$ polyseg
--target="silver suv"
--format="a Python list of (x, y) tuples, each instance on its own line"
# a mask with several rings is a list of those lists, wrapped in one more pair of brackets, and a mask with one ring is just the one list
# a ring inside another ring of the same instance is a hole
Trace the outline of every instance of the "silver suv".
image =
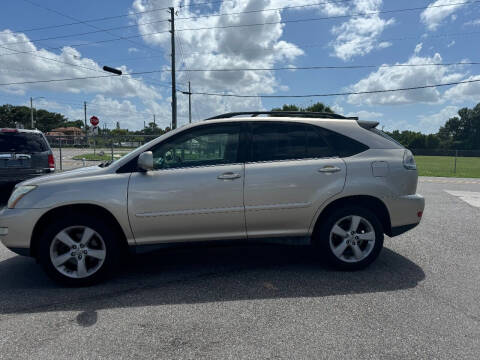
[(32, 179), (17, 185), (8, 202), (8, 207), (0, 211), (0, 238), (5, 246), (17, 253), (36, 257), (51, 277), (68, 285), (83, 285), (97, 282), (113, 271), (126, 251), (160, 244), (226, 240), (284, 242), (291, 244), (311, 244), (317, 253), (335, 267), (347, 270), (362, 269), (376, 259), (382, 249), (384, 235), (396, 236), (416, 226), (420, 221), (424, 208), (424, 198), (416, 194), (418, 176), (412, 153), (375, 128), (378, 124), (330, 114), (286, 114), (268, 113), (269, 117), (236, 117), (236, 113), (224, 115), (172, 131), (137, 149), (115, 162)]

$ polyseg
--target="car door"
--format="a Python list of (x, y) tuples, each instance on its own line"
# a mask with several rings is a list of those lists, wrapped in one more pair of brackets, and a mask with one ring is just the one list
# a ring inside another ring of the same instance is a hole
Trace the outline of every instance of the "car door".
[(146, 244), (164, 242), (236, 239), (246, 238), (243, 198), (244, 176), (244, 165), (241, 154), (241, 123), (223, 123), (202, 125), (177, 134), (152, 148), (155, 169), (153, 171), (132, 173), (129, 184), (128, 197), (129, 218), (137, 244)]
[(315, 213), (324, 201), (342, 191), (346, 177), (346, 167), (344, 161), (336, 156), (317, 127), (312, 125), (292, 122), (266, 121), (250, 122), (250, 155), (245, 167), (245, 212), (248, 238), (306, 236)]

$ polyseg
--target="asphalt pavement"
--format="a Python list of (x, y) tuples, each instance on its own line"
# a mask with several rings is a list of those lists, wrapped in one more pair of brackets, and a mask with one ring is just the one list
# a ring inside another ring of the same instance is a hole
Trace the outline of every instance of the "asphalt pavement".
[(114, 279), (102, 285), (82, 289), (61, 288), (48, 279), (34, 260), (18, 256), (0, 247), (0, 359), (85, 359), (90, 358), (121, 359), (125, 358), (208, 359), (480, 359), (480, 208), (476, 202), (480, 196), (480, 180), (429, 178), (421, 178), (418, 191), (427, 198), (424, 219), (419, 227), (399, 237), (385, 240), (385, 248), (376, 263), (361, 272), (340, 272), (331, 270), (312, 259), (308, 249), (266, 245), (198, 247), (162, 251), (132, 258), (131, 263)]

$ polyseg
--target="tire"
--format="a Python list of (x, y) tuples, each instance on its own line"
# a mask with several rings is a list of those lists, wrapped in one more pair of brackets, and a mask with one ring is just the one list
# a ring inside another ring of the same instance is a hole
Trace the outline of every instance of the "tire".
[(38, 259), (48, 275), (55, 281), (63, 285), (75, 287), (92, 285), (100, 282), (112, 275), (122, 260), (122, 248), (119, 241), (120, 237), (117, 231), (113, 230), (110, 224), (105, 223), (91, 215), (76, 213), (68, 213), (65, 217), (47, 226), (44, 230), (38, 245)]
[[(379, 255), (383, 247), (384, 237), (384, 232), (382, 224), (376, 215), (370, 210), (362, 207), (352, 206), (348, 206), (333, 211), (327, 217), (319, 226), (313, 238), (313, 244), (317, 253), (333, 267), (340, 270), (352, 271), (363, 269), (372, 263)], [(356, 223), (358, 225), (355, 230)]]

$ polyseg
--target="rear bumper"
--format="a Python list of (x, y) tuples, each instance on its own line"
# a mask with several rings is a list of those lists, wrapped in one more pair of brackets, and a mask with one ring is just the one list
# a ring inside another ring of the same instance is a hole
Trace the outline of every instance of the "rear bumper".
[(391, 233), (386, 235), (393, 236), (397, 236), (406, 232), (407, 231), (412, 229), (418, 225), (422, 219), (425, 203), (424, 197), (418, 194), (408, 195), (402, 196), (392, 199), (388, 203), (391, 221)]
[(398, 236), (416, 227), (420, 223), (415, 223), (413, 224), (405, 225), (392, 228), (391, 230), (391, 234), (388, 236), (393, 237)]

